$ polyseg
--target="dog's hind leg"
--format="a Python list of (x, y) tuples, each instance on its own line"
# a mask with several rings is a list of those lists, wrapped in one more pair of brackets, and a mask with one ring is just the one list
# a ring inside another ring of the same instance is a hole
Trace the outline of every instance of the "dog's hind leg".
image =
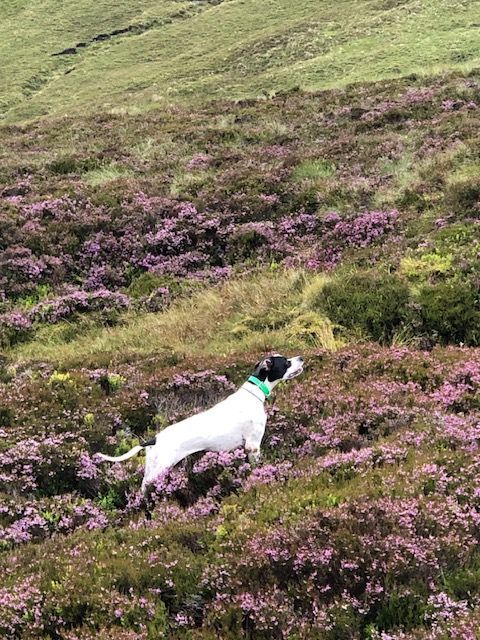
[(147, 449), (144, 475), (141, 488), (142, 492), (145, 493), (147, 485), (155, 481), (162, 473), (175, 465), (178, 461), (178, 456), (169, 455), (171, 456), (160, 455), (155, 446), (151, 448)]
[(152, 471), (154, 460), (153, 461), (152, 450), (149, 448), (146, 449), (145, 465), (144, 476), (142, 482), (141, 489), (144, 494), (148, 483), (152, 482)]

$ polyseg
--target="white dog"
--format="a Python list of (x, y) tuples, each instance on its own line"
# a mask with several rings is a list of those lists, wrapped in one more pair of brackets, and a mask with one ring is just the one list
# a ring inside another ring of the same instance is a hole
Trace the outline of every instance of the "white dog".
[(234, 393), (208, 410), (167, 427), (147, 443), (133, 447), (129, 452), (117, 457), (98, 454), (104, 460), (115, 462), (126, 460), (146, 448), (146, 464), (142, 487), (142, 491), (164, 471), (172, 467), (187, 456), (198, 451), (230, 451), (244, 445), (251, 462), (257, 462), (260, 455), (260, 447), (266, 424), (265, 400), (280, 381), (294, 378), (303, 371), (303, 358), (298, 356), (289, 359), (279, 354), (265, 358), (256, 364), (253, 375)]

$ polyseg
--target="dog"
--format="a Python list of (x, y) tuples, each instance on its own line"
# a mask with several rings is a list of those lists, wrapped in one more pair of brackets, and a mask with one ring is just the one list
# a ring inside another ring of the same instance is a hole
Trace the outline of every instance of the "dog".
[(162, 473), (193, 453), (201, 451), (230, 451), (243, 446), (247, 452), (249, 460), (252, 464), (256, 464), (260, 457), (260, 447), (264, 435), (267, 418), (264, 403), (279, 382), (292, 379), (301, 374), (303, 370), (304, 359), (299, 356), (289, 358), (275, 353), (256, 363), (253, 373), (243, 385), (227, 398), (207, 410), (167, 427), (148, 442), (136, 446), (121, 456), (113, 457), (101, 453), (97, 454), (103, 460), (114, 462), (124, 461), (139, 453), (142, 449), (146, 449), (146, 462), (141, 491), (145, 492), (148, 485), (156, 480)]

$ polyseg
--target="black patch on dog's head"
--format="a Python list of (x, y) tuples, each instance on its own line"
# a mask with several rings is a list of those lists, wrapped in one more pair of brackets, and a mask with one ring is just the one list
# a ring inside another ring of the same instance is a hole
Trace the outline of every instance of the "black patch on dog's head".
[(267, 379), (271, 382), (282, 379), (290, 366), (290, 362), (286, 357), (279, 355), (273, 355), (275, 356), (270, 356), (256, 363), (253, 375), (263, 382)]

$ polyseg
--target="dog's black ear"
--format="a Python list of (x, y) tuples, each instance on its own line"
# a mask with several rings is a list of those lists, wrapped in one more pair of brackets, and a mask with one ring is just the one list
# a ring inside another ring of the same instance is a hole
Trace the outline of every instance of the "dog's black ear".
[(261, 363), (261, 369), (263, 369), (267, 371), (269, 371), (272, 369), (273, 365), (273, 358), (269, 358), (271, 357), (267, 358), (262, 362)]
[(272, 368), (274, 363), (272, 357), (268, 357), (259, 361), (255, 364), (254, 371), (254, 375), (261, 376), (268, 374)]

